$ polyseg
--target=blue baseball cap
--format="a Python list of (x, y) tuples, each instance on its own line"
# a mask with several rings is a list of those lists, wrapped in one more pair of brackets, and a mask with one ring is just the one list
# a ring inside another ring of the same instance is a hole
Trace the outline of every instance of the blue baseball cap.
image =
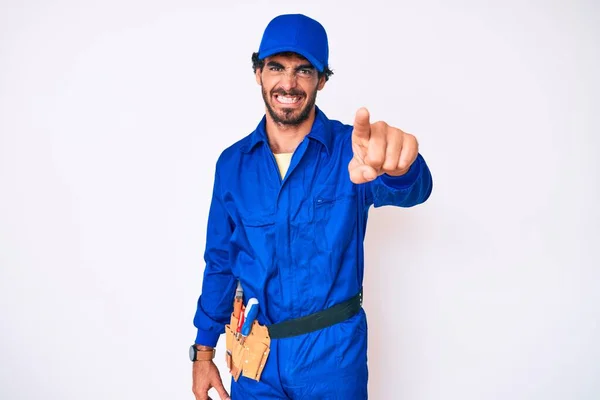
[(327, 35), (325, 29), (320, 23), (313, 19), (301, 14), (285, 14), (276, 17), (269, 22), (263, 34), (258, 53), (258, 59), (263, 59), (278, 53), (287, 52), (294, 52), (303, 56), (321, 73), (328, 64), (329, 49)]

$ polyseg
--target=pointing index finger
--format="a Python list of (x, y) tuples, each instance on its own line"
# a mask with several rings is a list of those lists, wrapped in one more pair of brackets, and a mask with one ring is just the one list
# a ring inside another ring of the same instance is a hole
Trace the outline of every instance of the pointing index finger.
[(355, 116), (354, 127), (353, 134), (357, 137), (363, 139), (370, 139), (370, 122), (369, 120), (370, 116), (369, 112), (366, 108), (362, 107), (357, 112)]

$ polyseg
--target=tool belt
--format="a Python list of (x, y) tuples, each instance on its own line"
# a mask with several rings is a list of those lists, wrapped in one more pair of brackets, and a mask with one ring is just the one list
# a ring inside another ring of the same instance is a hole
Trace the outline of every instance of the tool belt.
[(270, 352), (270, 339), (281, 339), (300, 335), (320, 330), (344, 321), (357, 314), (362, 306), (362, 288), (359, 293), (348, 300), (321, 311), (302, 317), (271, 325), (261, 325), (255, 320), (248, 336), (242, 339), (236, 332), (239, 321), (232, 312), (230, 324), (225, 326), (226, 340), (226, 363), (235, 381), (242, 375), (259, 382)]
[(266, 326), (261, 325), (256, 321), (254, 321), (249, 335), (243, 341), (236, 332), (236, 328), (238, 325), (238, 319), (232, 312), (230, 324), (225, 326), (226, 340), (226, 363), (235, 381), (238, 381), (240, 375), (259, 381), (270, 351), (270, 338)]
[(320, 330), (346, 320), (358, 313), (362, 305), (362, 290), (350, 299), (319, 312), (307, 316), (267, 326), (271, 339), (281, 339), (300, 335)]

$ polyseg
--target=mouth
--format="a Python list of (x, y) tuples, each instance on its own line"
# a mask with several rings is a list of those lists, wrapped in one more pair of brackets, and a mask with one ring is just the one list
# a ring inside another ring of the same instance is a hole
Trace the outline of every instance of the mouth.
[(277, 94), (274, 94), (273, 97), (275, 101), (275, 102), (288, 108), (291, 107), (295, 107), (300, 105), (302, 98), (302, 96), (293, 96)]

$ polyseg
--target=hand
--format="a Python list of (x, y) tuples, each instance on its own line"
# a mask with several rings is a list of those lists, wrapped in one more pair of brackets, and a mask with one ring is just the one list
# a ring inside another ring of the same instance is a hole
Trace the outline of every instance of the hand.
[(415, 137), (397, 128), (392, 127), (384, 122), (377, 122), (370, 125), (368, 109), (360, 108), (356, 114), (352, 139), (353, 157), (348, 166), (349, 173), (351, 181), (357, 184), (368, 182), (385, 173), (392, 176), (399, 176), (405, 174), (418, 156), (418, 143)]
[(210, 400), (208, 393), (209, 390), (214, 387), (217, 391), (221, 400), (232, 400), (224, 387), (217, 367), (213, 361), (195, 361), (193, 364), (193, 385), (192, 390), (195, 396), (196, 400)]

